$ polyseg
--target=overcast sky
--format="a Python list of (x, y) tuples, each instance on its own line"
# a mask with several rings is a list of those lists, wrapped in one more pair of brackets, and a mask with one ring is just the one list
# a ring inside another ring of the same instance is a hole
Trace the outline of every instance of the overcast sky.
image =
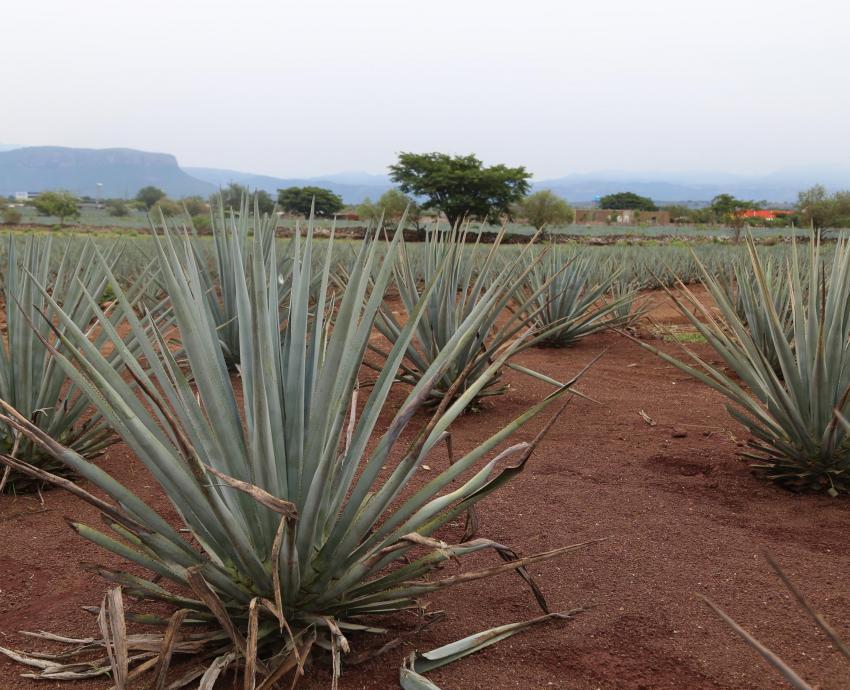
[(598, 170), (718, 170), (753, 174), (791, 166), (850, 166), (850, 40), (850, 4), (843, 0), (558, 0), (287, 1), (147, 0), (143, 2), (24, 0), (3, 5), (0, 29), (0, 143), (89, 147), (129, 147), (175, 154), (182, 165), (217, 167), (288, 176), (356, 170), (383, 172), (399, 150), (475, 153), (486, 163), (525, 164), (537, 179)]

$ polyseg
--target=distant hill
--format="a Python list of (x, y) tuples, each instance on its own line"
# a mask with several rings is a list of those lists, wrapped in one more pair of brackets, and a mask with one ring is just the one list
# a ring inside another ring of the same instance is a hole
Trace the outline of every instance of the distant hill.
[(739, 198), (786, 204), (795, 202), (800, 191), (820, 183), (834, 190), (850, 188), (850, 170), (819, 168), (795, 168), (758, 176), (748, 176), (706, 172), (635, 173), (617, 171), (570, 175), (560, 178), (533, 182), (534, 189), (549, 189), (574, 203), (588, 203), (600, 196), (617, 192), (628, 191), (652, 198), (657, 203), (686, 202), (708, 202), (718, 194), (729, 193)]
[(172, 197), (179, 197), (196, 194), (207, 195), (215, 190), (215, 185), (193, 178), (180, 168), (175, 157), (169, 154), (152, 153), (129, 149), (88, 149), (46, 146), (20, 148), (0, 152), (0, 194), (7, 195), (19, 191), (35, 192), (53, 189), (65, 189), (75, 194), (96, 196), (98, 182), (103, 184), (102, 193), (103, 197), (133, 197), (142, 186), (153, 185), (159, 187)]
[(346, 204), (357, 204), (367, 197), (376, 199), (393, 185), (387, 176), (364, 173), (340, 173), (319, 177), (297, 178), (284, 178), (248, 173), (225, 169), (193, 167), (185, 167), (185, 171), (194, 177), (222, 188), (234, 182), (254, 190), (264, 190), (275, 196), (278, 189), (295, 186), (316, 186), (329, 189), (340, 196)]

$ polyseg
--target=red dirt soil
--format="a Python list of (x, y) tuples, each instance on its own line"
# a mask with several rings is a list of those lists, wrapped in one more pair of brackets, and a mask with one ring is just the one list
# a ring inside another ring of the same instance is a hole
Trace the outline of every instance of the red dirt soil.
[[(847, 545), (848, 500), (789, 494), (756, 477), (737, 455), (745, 433), (726, 413), (722, 398), (620, 335), (606, 334), (589, 338), (568, 350), (542, 349), (523, 353), (519, 362), (565, 380), (602, 350), (607, 353), (584, 377), (579, 388), (603, 404), (574, 399), (522, 474), (480, 506), (481, 535), (528, 554), (601, 537), (609, 540), (531, 568), (554, 611), (593, 605), (573, 621), (547, 623), (428, 675), (443, 690), (482, 688), (773, 688), (781, 685), (779, 677), (694, 595), (706, 594), (814, 684), (834, 689), (850, 687), (850, 668), (799, 610), (765, 563), (760, 550), (767, 549), (845, 639), (850, 638), (850, 556)], [(35, 646), (19, 630), (45, 630), (65, 634), (96, 635), (95, 621), (78, 607), (99, 604), (106, 584), (80, 567), (82, 561), (116, 565), (120, 562), (76, 535), (63, 522), (65, 515), (97, 526), (96, 512), (61, 491), (49, 491), (42, 507), (36, 497), (0, 497), (0, 645), (20, 649)], [(452, 588), (433, 598), (433, 609), (445, 609), (448, 618), (411, 640), (418, 649), (427, 650), (485, 628), (538, 616), (533, 599), (514, 574)], [(552, 390), (539, 382), (509, 371), (512, 391), (457, 421), (452, 435), (456, 455), (478, 442)], [(125, 445), (118, 444), (109, 451), (102, 465), (168, 515), (167, 503)], [(341, 688), (397, 688), (397, 670), (404, 652), (399, 648), (367, 664), (343, 670)], [(18, 678), (24, 668), (4, 658), (0, 660), (0, 689), (60, 688), (59, 683)], [(313, 678), (298, 687), (329, 688), (329, 674), (319, 668)], [(663, 303), (653, 313), (661, 323), (680, 322)], [(73, 690), (104, 689), (108, 680), (66, 684)], [(532, 421), (516, 438), (530, 439), (545, 420)], [(499, 562), (491, 555), (467, 562), (475, 567)], [(463, 528), (459, 525), (440, 537), (458, 540)], [(715, 359), (707, 346), (690, 345), (704, 356)], [(656, 423), (653, 427), (639, 415), (641, 410)], [(438, 454), (430, 464), (437, 466), (446, 459)], [(457, 565), (448, 565), (445, 574), (457, 573)], [(677, 346), (653, 341), (667, 350)]]

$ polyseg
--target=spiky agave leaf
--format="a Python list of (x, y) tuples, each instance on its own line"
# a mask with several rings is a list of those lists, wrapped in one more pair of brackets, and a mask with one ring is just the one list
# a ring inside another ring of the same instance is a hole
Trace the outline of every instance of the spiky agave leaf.
[[(161, 333), (147, 334), (120, 289), (117, 301), (140, 343), (145, 368), (117, 336), (112, 341), (133, 381), (116, 371), (65, 314), (58, 314), (66, 329), (56, 360), (78, 384), (98, 390), (97, 408), (139, 457), (171, 501), (189, 533), (188, 538), (107, 473), (56, 442), (9, 410), (5, 419), (40, 443), (59, 461), (79, 472), (113, 500), (113, 505), (77, 489), (75, 494), (99, 507), (112, 531), (111, 535), (79, 523), (72, 525), (82, 536), (156, 575), (160, 582), (103, 569), (104, 576), (139, 596), (155, 599), (187, 611), (187, 621), (208, 621), (212, 630), (178, 634), (169, 655), (183, 653), (189, 640), (199, 668), (186, 676), (209, 688), (222, 671), (240, 661), (249, 672), (245, 687), (252, 687), (255, 673), (268, 688), (284, 673), (301, 668), (309, 650), (326, 650), (337, 673), (351, 637), (381, 632), (368, 624), (370, 616), (421, 608), (420, 599), (435, 590), (507, 572), (518, 572), (530, 583), (526, 566), (579, 548), (573, 545), (524, 558), (487, 539), (449, 545), (434, 538), (435, 532), (521, 471), (544, 432), (529, 443), (517, 443), (487, 460), (488, 456), (525, 423), (568, 392), (567, 386), (533, 407), (416, 490), (404, 490), (451, 424), (488, 384), (509, 354), (501, 353), (449, 403), (448, 397), (426, 420), (416, 418), (438, 379), (477, 335), (470, 326), (459, 327), (407, 395), (383, 435), (370, 445), (397, 371), (439, 278), (435, 276), (423, 292), (362, 406), (357, 403), (358, 378), (402, 233), (397, 231), (382, 262), (377, 260), (380, 243), (371, 235), (363, 243), (330, 327), (324, 302), (330, 274), (332, 252), (326, 252), (317, 304), (310, 299), (314, 245), (310, 226), (305, 242), (295, 238), (286, 330), (279, 329), (279, 285), (269, 278), (277, 264), (274, 245), (265, 257), (260, 234), (249, 240), (250, 277), (238, 238), (231, 235), (241, 358), (238, 395), (233, 388), (190, 239), (167, 231), (156, 239), (162, 278), (171, 296), (189, 372), (178, 366)], [(506, 561), (497, 566), (436, 579), (426, 578), (441, 563), (483, 550), (494, 550)], [(158, 650), (165, 655), (164, 636), (158, 635)], [(140, 642), (128, 644), (131, 653), (142, 649)]]
[[(210, 313), (213, 318), (228, 367), (235, 370), (241, 359), (237, 304), (239, 287), (237, 280), (237, 269), (246, 268), (252, 254), (248, 250), (249, 236), (260, 237), (261, 257), (267, 257), (275, 240), (277, 217), (275, 213), (265, 215), (260, 213), (257, 198), (251, 203), (251, 195), (243, 193), (239, 209), (225, 208), (223, 197), (219, 194), (218, 203), (210, 206), (210, 227), (212, 234), (212, 257), (208, 257), (207, 247), (191, 224), (192, 244), (200, 280), (205, 289)], [(278, 273), (285, 274), (289, 263), (283, 260)], [(159, 226), (166, 227), (166, 221), (162, 216)]]
[[(811, 686), (788, 664), (780, 657), (742, 627), (711, 600), (706, 597), (702, 596), (703, 601), (740, 637), (766, 660), (793, 687), (797, 690), (813, 690)], [(829, 640), (834, 648), (850, 663), (850, 649), (824, 617), (818, 612), (814, 608), (802, 593), (792, 582), (783, 570), (770, 555), (764, 554), (771, 568), (793, 596), (800, 607), (813, 621)]]
[[(770, 324), (770, 315), (764, 305), (758, 279), (753, 269), (751, 261), (734, 261), (731, 268), (731, 275), (728, 281), (719, 281), (719, 285), (725, 289), (729, 300), (734, 306), (737, 315), (746, 326), (754, 341), (776, 371), (781, 375), (779, 355), (773, 345)], [(763, 276), (767, 293), (771, 296), (775, 312), (785, 331), (786, 339), (793, 349), (793, 328), (791, 294), (786, 270), (781, 262), (772, 257), (762, 259)], [(805, 282), (801, 282), (801, 287), (805, 290)], [(803, 302), (807, 298), (804, 293)]]
[(400, 670), (400, 684), (403, 690), (440, 690), (437, 686), (422, 675), (428, 672), (444, 666), (477, 652), (534, 626), (554, 620), (568, 620), (585, 609), (575, 609), (564, 613), (547, 613), (531, 620), (499, 626), (471, 635), (428, 652), (411, 654), (404, 662)]
[[(64, 310), (67, 320), (80, 330), (93, 331), (94, 347), (104, 346), (110, 341), (105, 329), (94, 327), (99, 305), (89, 299), (89, 295), (101, 300), (106, 288), (115, 283), (111, 270), (121, 253), (120, 246), (113, 244), (102, 261), (97, 260), (95, 245), (87, 240), (81, 248), (73, 248), (70, 241), (59, 248), (58, 261), (53, 257), (55, 247), (51, 237), (26, 236), (21, 249), (10, 234), (6, 244), (7, 255), (2, 277), (2, 299), (5, 310), (6, 330), (0, 348), (0, 397), (47, 434), (86, 458), (96, 457), (114, 438), (100, 414), (88, 415), (89, 398), (51, 357), (50, 348), (59, 346), (62, 335), (68, 328), (57, 315), (58, 305)], [(8, 426), (0, 424), (0, 452), (53, 473), (65, 473), (65, 467), (43, 452), (40, 446)], [(7, 466), (0, 477), (0, 493), (5, 489), (17, 492), (35, 489), (44, 483)], [(128, 299), (133, 305), (152, 279), (151, 270), (145, 270), (129, 292)], [(120, 319), (113, 311), (105, 320), (108, 328), (116, 328)], [(167, 308), (158, 306), (157, 311), (164, 325), (168, 320)], [(107, 355), (112, 366), (117, 363), (116, 354)], [(127, 346), (135, 348), (135, 339), (130, 339)], [(44, 290), (47, 286), (51, 289), (49, 298)]]
[(701, 301), (681, 283), (680, 296), (668, 291), (675, 304), (739, 379), (735, 380), (682, 345), (693, 366), (643, 342), (639, 344), (725, 395), (732, 403), (728, 408), (731, 415), (748, 429), (752, 436), (746, 457), (756, 461), (755, 467), (783, 486), (795, 490), (824, 490), (833, 495), (850, 492), (850, 437), (835, 415), (835, 411), (847, 416), (850, 405), (850, 252), (846, 240), (836, 244), (830, 265), (822, 259), (820, 243), (815, 238), (810, 244), (808, 262), (802, 260), (795, 242), (785, 268), (790, 294), (793, 341), (789, 341), (786, 324), (780, 319), (761, 260), (751, 239), (746, 243), (761, 302), (765, 307), (768, 335), (779, 362), (779, 372), (774, 369), (770, 356), (738, 315), (720, 281), (701, 264), (703, 283), (717, 306), (715, 311)]
[[(425, 241), (416, 245), (414, 250), (402, 242), (399, 259), (395, 269), (395, 282), (406, 312), (410, 315), (421, 304), (426, 305), (405, 348), (405, 357), (400, 366), (399, 381), (418, 386), (445, 349), (453, 343), (460, 332), (472, 334), (433, 384), (429, 394), (434, 404), (446, 396), (451, 388), (455, 398), (472, 386), (503, 353), (508, 353), (503, 362), (546, 338), (551, 331), (549, 327), (537, 328), (534, 322), (541, 309), (535, 302), (548, 284), (526, 294), (519, 294), (523, 281), (539, 259), (525, 262), (536, 237), (506, 260), (498, 254), (506, 231), (504, 226), (491, 244), (482, 244), (479, 235), (471, 242), (469, 225), (444, 231), (436, 226), (426, 232)], [(397, 344), (405, 331), (404, 324), (394, 315), (390, 304), (384, 304), (375, 323), (378, 330), (392, 345)], [(475, 396), (473, 403), (485, 397), (503, 394), (508, 389), (501, 377), (503, 367), (499, 367)], [(523, 371), (548, 383), (553, 380), (523, 367)], [(373, 344), (372, 349), (386, 360), (390, 354)], [(505, 314), (506, 307), (518, 302), (518, 307)]]
[(541, 260), (536, 262), (521, 285), (519, 294), (523, 296), (529, 312), (533, 313), (533, 324), (540, 331), (546, 331), (547, 335), (539, 341), (540, 345), (555, 347), (568, 347), (584, 337), (607, 329), (624, 327), (638, 317), (640, 313), (632, 313), (631, 306), (638, 291), (620, 285), (620, 271), (615, 271), (593, 282), (592, 277), (595, 262), (591, 256), (565, 256), (554, 248)]

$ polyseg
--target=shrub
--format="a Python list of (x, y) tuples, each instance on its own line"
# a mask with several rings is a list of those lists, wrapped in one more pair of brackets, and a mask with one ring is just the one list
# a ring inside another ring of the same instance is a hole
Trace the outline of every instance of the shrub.
[(125, 201), (121, 199), (110, 199), (105, 204), (108, 210), (109, 215), (115, 217), (124, 217), (129, 215), (129, 210)]
[(20, 223), (22, 219), (22, 215), (20, 211), (12, 207), (8, 207), (2, 208), (2, 216), (4, 224), (13, 225), (21, 224)]

